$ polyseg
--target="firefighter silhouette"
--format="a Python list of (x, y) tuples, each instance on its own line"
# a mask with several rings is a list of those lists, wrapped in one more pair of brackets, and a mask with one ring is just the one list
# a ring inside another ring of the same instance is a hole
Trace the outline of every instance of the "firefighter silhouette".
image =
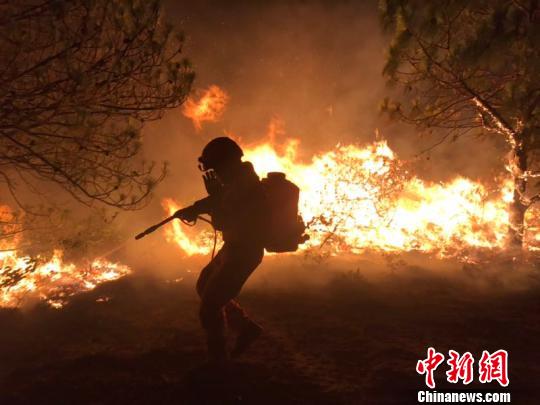
[[(262, 328), (250, 318), (235, 300), (245, 282), (262, 261), (265, 249), (271, 252), (295, 252), (299, 245), (307, 240), (304, 222), (298, 214), (299, 188), (287, 179), (284, 173), (268, 173), (267, 178), (260, 180), (251, 163), (242, 161), (243, 151), (236, 142), (226, 137), (218, 137), (207, 143), (199, 159), (199, 164), (208, 196), (176, 212), (173, 217), (192, 223), (202, 214), (210, 214), (214, 228), (222, 232), (224, 244), (218, 253), (201, 272), (197, 284), (197, 291), (201, 299), (200, 310), (201, 323), (206, 332), (210, 363), (222, 364), (227, 362), (229, 355), (226, 346), (226, 326), (237, 334), (237, 340), (231, 354), (234, 358), (242, 353), (262, 334)], [(169, 218), (137, 236), (141, 237), (170, 220)]]
[(214, 228), (222, 232), (224, 244), (218, 253), (201, 272), (197, 284), (197, 291), (201, 299), (200, 308), (200, 321), (206, 333), (209, 358), (210, 362), (221, 363), (226, 362), (229, 356), (226, 347), (226, 326), (237, 335), (236, 343), (231, 353), (233, 357), (240, 355), (258, 338), (262, 331), (261, 327), (247, 316), (245, 312), (235, 300), (246, 280), (262, 261), (264, 254), (264, 195), (261, 182), (251, 163), (242, 161), (243, 151), (231, 138), (220, 137), (209, 142), (203, 150), (199, 160), (208, 197), (196, 202), (191, 206), (178, 211), (175, 215), (183, 220), (192, 221), (202, 214), (210, 214)]

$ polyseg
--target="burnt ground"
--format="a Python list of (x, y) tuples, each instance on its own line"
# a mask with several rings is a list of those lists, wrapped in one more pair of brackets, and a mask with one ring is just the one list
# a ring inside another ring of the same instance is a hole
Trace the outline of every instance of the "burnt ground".
[[(494, 351), (502, 348), (509, 351), (510, 390), (513, 404), (540, 404), (540, 391), (537, 384), (540, 379), (540, 291), (537, 271), (519, 278), (520, 288), (509, 288), (515, 281), (505, 282), (489, 275), (489, 269), (460, 271), (476, 282), (455, 281), (446, 276), (435, 276), (420, 267), (409, 266), (378, 279), (367, 277), (361, 272), (336, 272), (315, 283), (317, 276), (308, 269), (291, 271), (290, 283), (280, 281), (289, 279), (286, 265), (274, 284), (270, 272), (249, 284), (241, 296), (241, 301), (263, 325), (266, 333), (245, 357), (222, 375), (215, 375), (201, 368), (205, 355), (202, 336), (197, 319), (197, 298), (193, 290), (193, 275), (176, 282), (142, 275), (130, 276), (76, 297), (61, 311), (39, 306), (23, 310), (1, 310), (0, 315), (0, 402), (8, 404), (161, 404), (414, 404), (418, 389), (424, 389), (423, 378), (415, 373), (416, 361), (424, 358), (428, 345), (444, 353), (451, 349), (461, 352), (471, 351), (478, 360), (482, 350)], [(475, 391), (504, 391), (496, 383), (449, 386), (444, 382), (446, 366), (436, 372), (437, 389), (466, 388)]]

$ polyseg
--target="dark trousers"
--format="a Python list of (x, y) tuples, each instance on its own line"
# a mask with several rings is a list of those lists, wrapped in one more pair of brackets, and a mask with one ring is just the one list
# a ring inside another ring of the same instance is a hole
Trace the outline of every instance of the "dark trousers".
[(264, 248), (258, 245), (225, 243), (223, 247), (207, 266), (203, 268), (197, 282), (197, 292), (201, 298), (200, 313), (201, 323), (206, 332), (210, 359), (220, 359), (226, 357), (226, 343), (225, 330), (227, 325), (233, 331), (239, 332), (248, 320), (246, 313), (234, 299), (239, 293), (242, 287), (248, 278), (261, 262), (264, 255)]

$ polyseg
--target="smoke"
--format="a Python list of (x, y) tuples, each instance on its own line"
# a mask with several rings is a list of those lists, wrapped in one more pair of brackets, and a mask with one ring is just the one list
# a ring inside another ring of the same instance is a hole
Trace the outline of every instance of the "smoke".
[[(182, 138), (196, 136), (206, 140), (227, 131), (250, 141), (264, 135), (267, 125), (273, 117), (278, 117), (285, 123), (287, 135), (302, 138), (302, 147), (306, 155), (331, 148), (338, 142), (346, 143), (355, 142), (365, 143), (373, 140), (376, 128), (390, 141), (390, 145), (402, 158), (410, 158), (436, 142), (438, 138), (419, 138), (414, 128), (392, 122), (378, 112), (381, 100), (399, 89), (388, 89), (382, 76), (387, 40), (381, 32), (377, 12), (377, 2), (316, 2), (289, 1), (271, 2), (202, 2), (168, 2), (166, 8), (168, 20), (187, 34), (186, 52), (194, 64), (197, 72), (196, 87), (203, 89), (215, 83), (230, 94), (230, 102), (222, 121), (214, 125), (207, 125), (199, 136), (182, 124)], [(501, 169), (498, 139), (487, 139), (481, 142), (472, 135), (451, 144), (436, 148), (426, 166), (428, 175), (439, 177), (462, 175), (475, 178), (481, 176), (491, 178), (494, 170)], [(471, 160), (471, 154), (463, 155), (465, 149), (480, 158)]]
[[(167, 2), (164, 9), (167, 20), (186, 34), (186, 54), (193, 63), (197, 73), (195, 89), (205, 89), (214, 84), (225, 90), (229, 96), (227, 108), (219, 122), (203, 122), (201, 131), (197, 131), (179, 109), (171, 111), (160, 121), (148, 126), (145, 131), (145, 152), (148, 159), (169, 161), (171, 175), (158, 191), (159, 197), (173, 197), (187, 201), (203, 193), (196, 166), (196, 159), (205, 143), (217, 135), (232, 134), (247, 143), (261, 140), (266, 134), (269, 123), (276, 118), (282, 122), (286, 136), (299, 138), (301, 158), (309, 159), (314, 153), (329, 150), (338, 143), (366, 143), (374, 140), (377, 129), (401, 159), (411, 159), (438, 141), (439, 137), (420, 137), (413, 127), (391, 121), (379, 112), (379, 105), (383, 98), (399, 90), (387, 87), (382, 76), (387, 42), (379, 26), (376, 2), (309, 2), (291, 1), (269, 2), (202, 2)], [(480, 139), (471, 135), (442, 145), (421, 157), (416, 166), (426, 180), (446, 180), (457, 175), (489, 181), (503, 170), (504, 145), (495, 138)]]
[[(144, 131), (144, 149), (145, 159), (169, 162), (170, 174), (156, 190), (154, 201), (144, 210), (120, 215), (118, 223), (124, 235), (133, 234), (161, 219), (166, 214), (160, 204), (163, 198), (172, 198), (185, 205), (206, 194), (195, 162), (202, 148), (213, 137), (231, 134), (248, 144), (265, 139), (270, 122), (280, 121), (283, 126), (278, 142), (289, 136), (300, 139), (300, 158), (308, 161), (314, 153), (330, 150), (338, 143), (365, 143), (373, 141), (377, 129), (401, 159), (415, 159), (419, 153), (437, 142), (438, 137), (420, 137), (413, 127), (394, 122), (379, 113), (379, 104), (383, 98), (399, 90), (387, 87), (382, 76), (387, 41), (380, 29), (377, 13), (377, 2), (312, 2), (290, 1), (268, 2), (169, 2), (165, 3), (165, 16), (168, 21), (186, 34), (185, 53), (193, 63), (197, 74), (194, 88), (202, 90), (216, 84), (229, 95), (226, 109), (218, 122), (202, 121), (200, 131), (182, 113), (181, 108), (168, 112), (163, 119), (147, 126)], [(497, 139), (468, 136), (444, 144), (421, 156), (414, 166), (424, 180), (444, 181), (459, 175), (488, 182), (503, 171), (504, 145)], [(169, 267), (169, 261), (180, 261), (181, 257), (174, 246), (167, 243), (159, 230), (141, 241), (128, 243), (125, 252), (130, 259), (147, 267)]]
[[(414, 128), (392, 122), (379, 114), (378, 107), (383, 98), (396, 90), (387, 88), (381, 73), (384, 64), (386, 41), (379, 27), (376, 2), (310, 2), (290, 1), (268, 2), (171, 2), (165, 4), (165, 18), (187, 36), (185, 52), (194, 65), (197, 75), (195, 88), (202, 90), (217, 85), (229, 95), (226, 108), (219, 121), (201, 121), (200, 131), (182, 112), (182, 108), (169, 111), (164, 118), (145, 126), (143, 135), (144, 159), (169, 162), (169, 176), (156, 189), (153, 200), (144, 210), (119, 214), (115, 221), (120, 251), (113, 245), (102, 249), (112, 259), (121, 259), (133, 265), (156, 272), (179, 266), (183, 259), (176, 247), (166, 242), (161, 230), (139, 241), (134, 241), (131, 236), (162, 219), (166, 214), (161, 205), (163, 198), (172, 198), (184, 205), (206, 195), (196, 161), (203, 146), (216, 135), (231, 134), (248, 144), (265, 139), (270, 122), (282, 122), (282, 129), (275, 131), (278, 143), (288, 136), (300, 139), (299, 158), (309, 161), (314, 153), (331, 150), (337, 143), (367, 143), (373, 141), (377, 129), (401, 159), (412, 159), (421, 151), (436, 142), (436, 138), (419, 138)], [(425, 180), (443, 180), (459, 175), (489, 180), (502, 171), (500, 144), (490, 139), (480, 142), (472, 136), (439, 147), (415, 165)], [(86, 216), (84, 207), (73, 207), (75, 215)]]

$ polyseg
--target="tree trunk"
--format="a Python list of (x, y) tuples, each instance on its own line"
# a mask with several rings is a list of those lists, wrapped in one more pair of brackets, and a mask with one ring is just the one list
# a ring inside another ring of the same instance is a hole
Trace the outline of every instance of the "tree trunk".
[(525, 213), (528, 207), (528, 206), (523, 203), (521, 196), (525, 195), (527, 184), (527, 179), (522, 176), (527, 170), (527, 149), (523, 142), (518, 139), (517, 145), (514, 151), (515, 164), (519, 170), (517, 174), (514, 175), (514, 187), (513, 200), (509, 208), (510, 210), (510, 222), (511, 226), (509, 232), (510, 247), (523, 248), (525, 226), (524, 225)]
[(519, 248), (523, 248), (524, 236), (524, 229), (525, 231), (524, 222), (525, 214), (527, 207), (520, 201), (518, 192), (515, 189), (514, 194), (514, 199), (510, 206), (510, 222), (511, 226), (509, 230), (509, 238), (511, 247)]

